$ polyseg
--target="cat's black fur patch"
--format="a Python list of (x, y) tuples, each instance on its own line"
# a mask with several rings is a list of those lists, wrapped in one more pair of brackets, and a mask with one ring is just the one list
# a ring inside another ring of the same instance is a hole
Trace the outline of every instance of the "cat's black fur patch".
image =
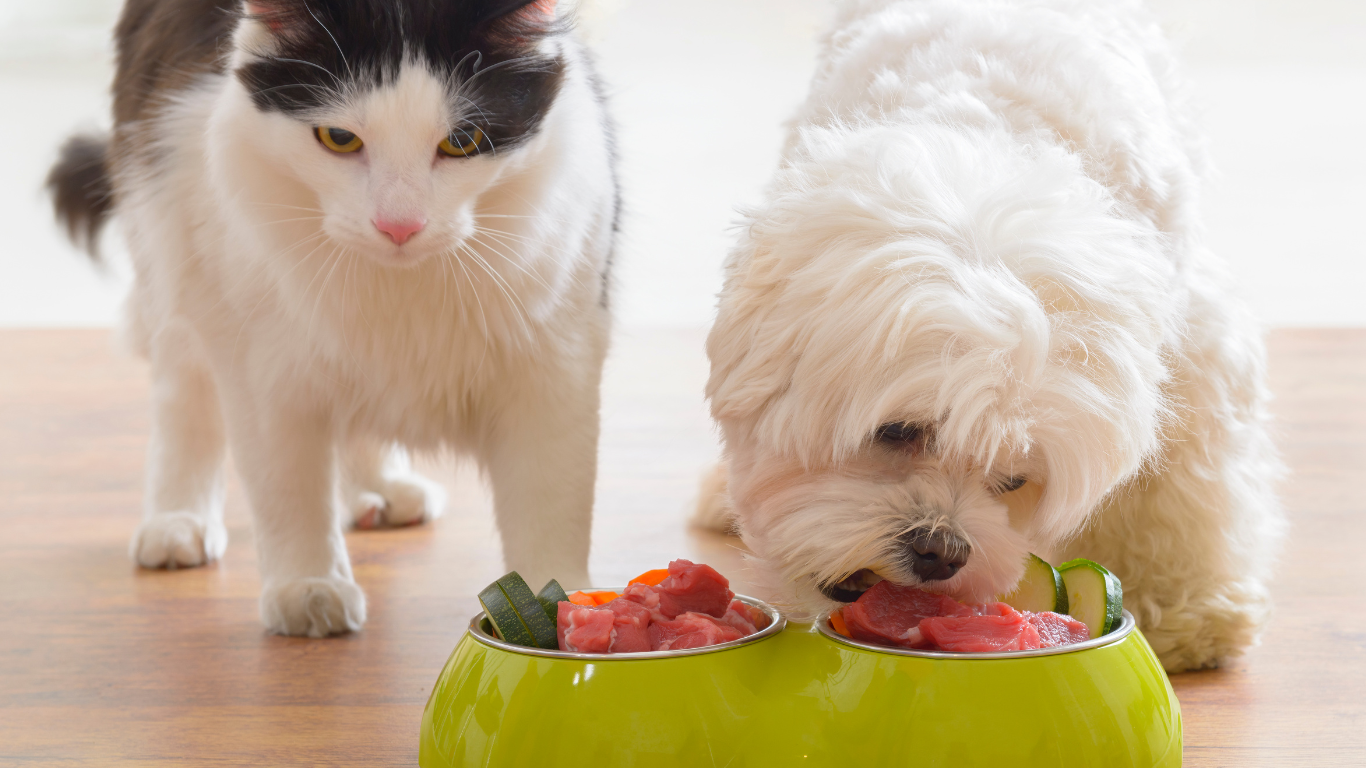
[(556, 31), (554, 20), (540, 11), (532, 0), (256, 0), (253, 10), (272, 30), (278, 43), (271, 56), (247, 63), (236, 72), (259, 108), (305, 117), (310, 113), (341, 98), (339, 92), (381, 86), (397, 76), (406, 57), (417, 59), (450, 84), (452, 114), (471, 121), (487, 135), (496, 151), (516, 145), (533, 133), (556, 96), (563, 76), (563, 60), (539, 52), (535, 43)]

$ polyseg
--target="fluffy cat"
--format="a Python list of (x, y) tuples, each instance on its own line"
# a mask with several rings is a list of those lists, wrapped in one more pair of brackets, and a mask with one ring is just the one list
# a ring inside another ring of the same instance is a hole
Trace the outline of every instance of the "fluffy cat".
[(223, 463), (229, 449), (250, 499), (262, 575), (261, 617), (273, 633), (316, 636), (356, 630), (366, 621), (366, 598), (355, 582), (342, 535), (343, 526), (405, 525), (437, 516), (444, 501), (439, 487), (410, 471), (404, 450), (448, 448), (475, 456), (491, 481), (506, 563), (534, 583), (552, 574), (568, 583), (586, 583), (599, 421), (599, 381), (609, 333), (608, 280), (618, 210), (611, 133), (590, 61), (551, 0), (128, 0), (119, 23), (112, 137), (73, 137), (49, 177), (59, 217), (93, 252), (101, 224), (113, 213), (122, 221), (137, 275), (126, 309), (127, 332), (153, 373), (153, 416), (144, 517), (131, 545), (132, 556), (145, 568), (197, 566), (224, 553)]

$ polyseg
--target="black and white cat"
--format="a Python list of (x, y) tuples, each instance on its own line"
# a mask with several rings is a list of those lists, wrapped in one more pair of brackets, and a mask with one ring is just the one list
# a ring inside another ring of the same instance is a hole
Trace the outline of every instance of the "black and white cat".
[(536, 583), (552, 574), (568, 584), (586, 584), (599, 423), (599, 381), (609, 333), (607, 287), (618, 207), (610, 129), (589, 60), (551, 0), (128, 0), (119, 23), (112, 138), (72, 138), (49, 178), (59, 215), (75, 238), (91, 246), (109, 214), (120, 216), (137, 273), (127, 308), (128, 332), (154, 372), (154, 408), (144, 518), (132, 542), (132, 556), (144, 567), (196, 566), (221, 556), (227, 541), (222, 519), (224, 450), (230, 448), (253, 509), (263, 586), (261, 618), (274, 633), (317, 636), (358, 629), (366, 618), (366, 601), (353, 577), (341, 529), (420, 522), (441, 513), (440, 487), (411, 472), (403, 449), (450, 448), (476, 456), (491, 482), (506, 565)]

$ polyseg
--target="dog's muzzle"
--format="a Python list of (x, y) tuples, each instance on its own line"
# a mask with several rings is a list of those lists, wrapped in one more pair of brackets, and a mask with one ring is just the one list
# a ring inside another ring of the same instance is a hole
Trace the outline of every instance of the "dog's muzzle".
[(972, 548), (965, 539), (949, 530), (941, 529), (930, 531), (915, 529), (899, 536), (898, 541), (903, 545), (907, 562), (912, 572), (923, 581), (937, 581), (950, 579), (966, 564)]

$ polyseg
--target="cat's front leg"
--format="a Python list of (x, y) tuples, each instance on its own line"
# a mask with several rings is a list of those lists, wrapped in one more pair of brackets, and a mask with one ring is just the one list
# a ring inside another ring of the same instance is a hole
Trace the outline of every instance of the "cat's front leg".
[(252, 507), (262, 584), (261, 617), (269, 630), (279, 634), (319, 637), (360, 629), (366, 618), (366, 598), (354, 580), (334, 496), (336, 478), (332, 430), (327, 415), (300, 399), (288, 399), (277, 394), (251, 397), (237, 390), (227, 397), (232, 452)]
[(553, 577), (569, 588), (591, 586), (587, 569), (590, 544), (599, 428), (599, 400), (596, 377), (580, 382), (573, 382), (559, 391), (523, 398), (507, 408), (493, 429), (482, 458), (493, 486), (496, 518), (502, 539), (505, 567), (519, 572), (534, 589)]
[(386, 445), (369, 437), (351, 437), (341, 442), (338, 447), (342, 470), (342, 500), (350, 514), (350, 523), (357, 529), (369, 529), (415, 525), (439, 517), (444, 510), (446, 493), (441, 485), (415, 472), (406, 450), (397, 444)]
[(222, 557), (228, 538), (223, 522), (225, 437), (216, 384), (196, 335), (180, 321), (168, 321), (147, 343), (153, 376), (152, 400), (153, 428), (148, 450), (144, 515), (129, 548), (134, 561), (147, 568), (197, 567)]

